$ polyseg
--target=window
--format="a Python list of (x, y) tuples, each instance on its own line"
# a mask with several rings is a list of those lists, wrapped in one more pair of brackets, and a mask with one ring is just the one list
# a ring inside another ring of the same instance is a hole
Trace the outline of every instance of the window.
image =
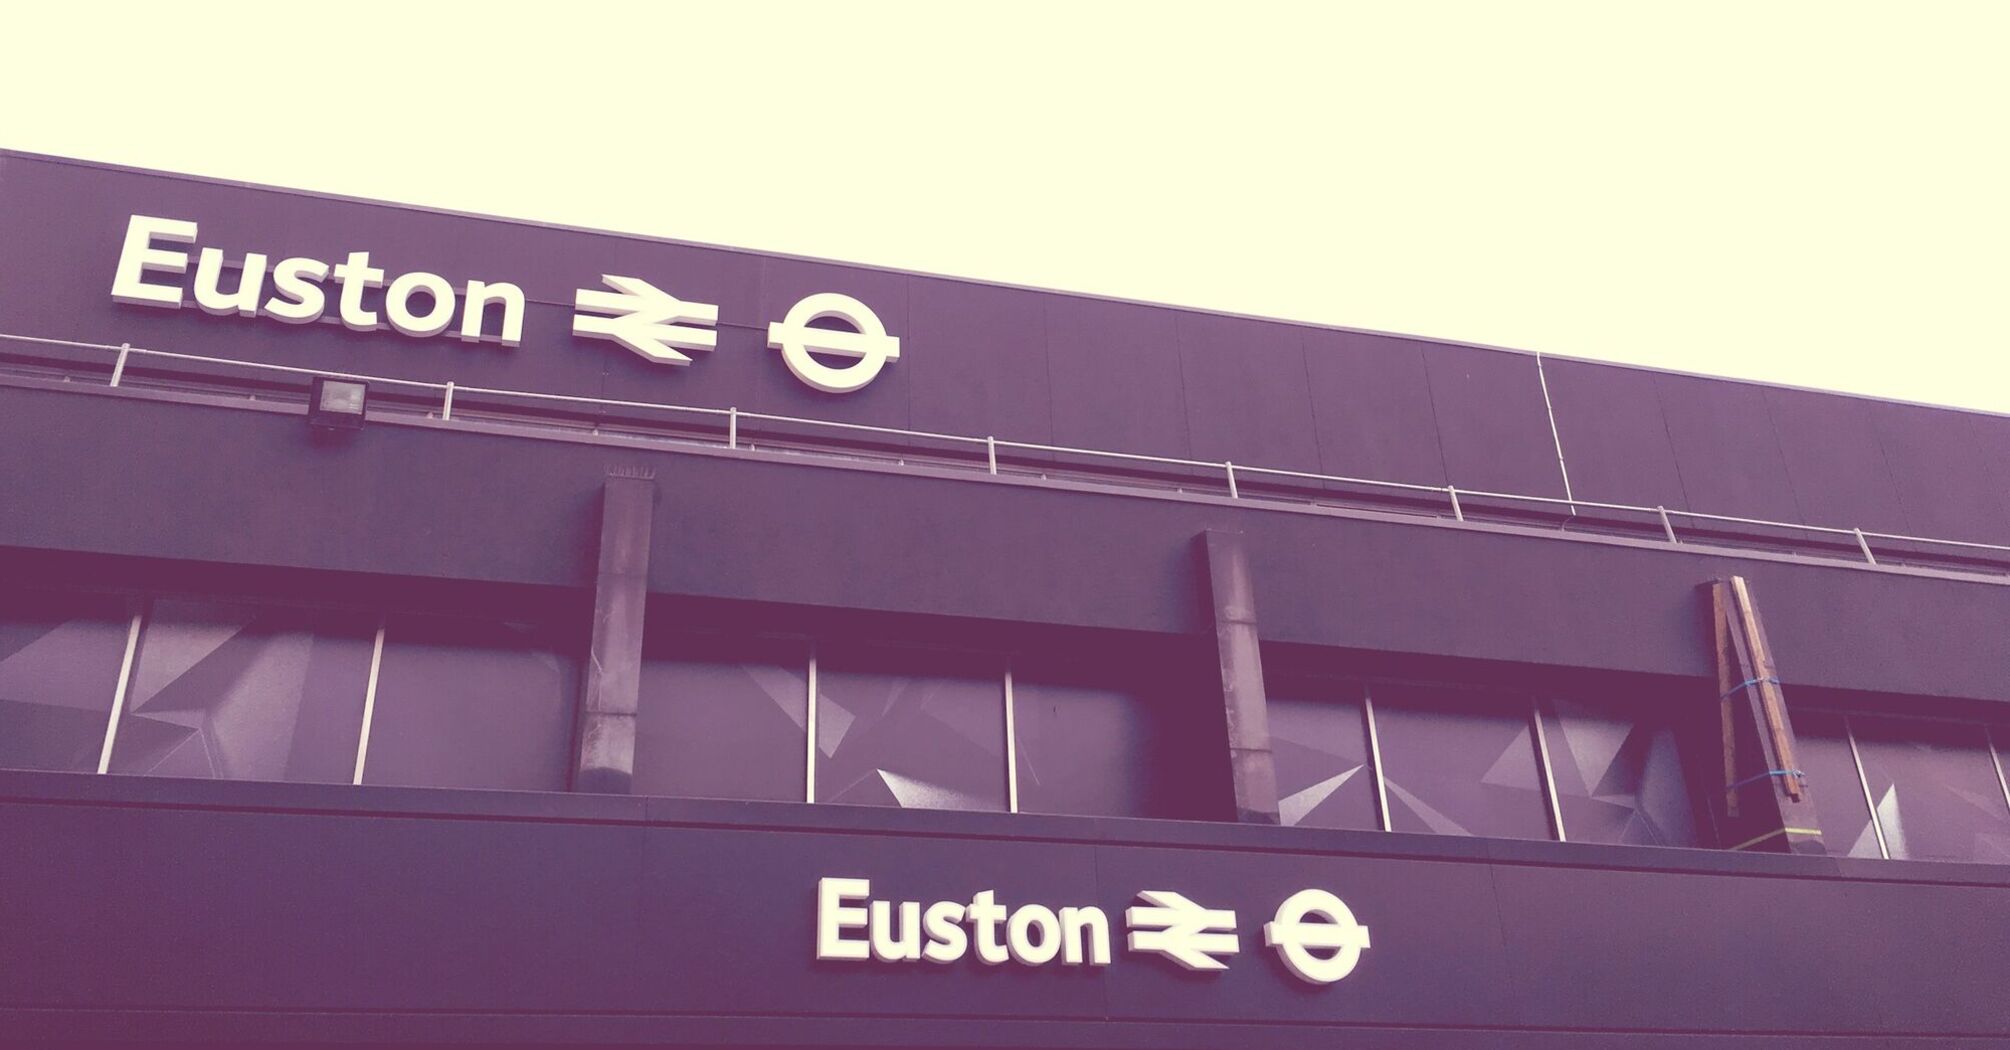
[(133, 620), (126, 598), (53, 592), (0, 592), (0, 768), (90, 772), (97, 770)]
[(158, 599), (149, 604), (110, 758), (110, 773), (268, 781), (351, 782), (357, 749), (376, 625), (373, 615), (213, 602)]
[(1004, 661), (966, 653), (834, 647), (827, 657), (820, 653), (816, 671), (816, 800), (840, 803), (940, 809), (1006, 811), (1009, 807), (1005, 754)]
[(1150, 757), (1156, 753), (1156, 726), (1142, 685), (1068, 674), (1057, 669), (1014, 674), (1012, 695), (1018, 802), (1020, 812), (1089, 815), (1134, 816), (1161, 815), (1163, 800), (1155, 796)]
[(400, 615), (387, 621), (363, 780), (372, 784), (563, 791), (567, 786), (579, 670), (567, 644), (551, 628), (525, 623)]
[(1988, 734), (1980, 724), (1851, 716), (1846, 722), (1860, 758), (1863, 777), (1886, 854), (1892, 859), (2010, 863), (2010, 801), (2005, 800)]
[(1313, 680), (1283, 683), (1268, 695), (1269, 728), (1278, 786), (1280, 821), (1283, 825), (1328, 828), (1376, 829), (1380, 827), (1360, 682)]
[(1514, 696), (1436, 687), (1380, 685), (1370, 688), (1392, 831), (1536, 839), (1552, 837), (1530, 723), (1528, 700)]
[(652, 633), (646, 643), (636, 728), (633, 793), (664, 796), (803, 801), (806, 795), (809, 642), (804, 639)]
[(1552, 699), (1539, 704), (1543, 743), (1560, 810), (1559, 821), (1569, 841), (1660, 846), (1695, 846), (1699, 844), (1693, 804), (1679, 756), (1674, 729), (1667, 721), (1641, 717), (1568, 699)]

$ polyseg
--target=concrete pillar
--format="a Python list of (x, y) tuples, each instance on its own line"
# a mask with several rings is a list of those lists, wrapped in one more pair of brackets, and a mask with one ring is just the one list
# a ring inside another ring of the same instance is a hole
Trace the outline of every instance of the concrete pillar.
[(1260, 652), (1255, 599), (1245, 540), (1243, 534), (1210, 530), (1201, 535), (1206, 564), (1237, 815), (1240, 823), (1279, 824), (1278, 790), (1267, 722), (1267, 703)]
[(652, 470), (612, 470), (604, 483), (590, 655), (585, 672), (571, 786), (574, 791), (617, 794), (628, 794), (632, 784), (654, 502), (656, 489)]

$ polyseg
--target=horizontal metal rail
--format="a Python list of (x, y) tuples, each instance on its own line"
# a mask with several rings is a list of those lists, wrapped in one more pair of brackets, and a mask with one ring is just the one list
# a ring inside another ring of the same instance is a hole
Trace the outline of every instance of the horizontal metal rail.
[[(322, 376), (441, 393), (441, 419), (451, 421), (456, 397), (465, 415), (469, 396), (591, 406), (595, 408), (684, 414), (725, 420), (724, 448), (751, 448), (741, 430), (742, 421), (885, 436), (907, 442), (932, 441), (983, 449), (983, 469), (994, 475), (1015, 465), (1001, 460), (1001, 450), (1160, 466), (1201, 472), (1220, 481), (1222, 490), (1236, 498), (1249, 498), (1251, 483), (1268, 478), (1367, 488), (1392, 494), (1423, 494), (1444, 499), (1451, 517), (1467, 521), (1475, 501), (1500, 501), (1563, 508), (1565, 525), (1587, 510), (1642, 516), (1641, 529), (1663, 535), (1671, 545), (1680, 543), (1673, 521), (1711, 523), (1847, 538), (1851, 547), (1860, 547), (1866, 564), (1878, 564), (1868, 540), (1917, 544), (2010, 556), (2010, 545), (1993, 544), (1655, 507), (1370, 479), (1194, 459), (1016, 441), (988, 436), (974, 436), (716, 408), (483, 387), (254, 362), (139, 347), (0, 333), (0, 340), (116, 353), (110, 385), (117, 386), (129, 371), (128, 357), (137, 356), (296, 376)], [(1254, 498), (1265, 497), (1260, 485)]]

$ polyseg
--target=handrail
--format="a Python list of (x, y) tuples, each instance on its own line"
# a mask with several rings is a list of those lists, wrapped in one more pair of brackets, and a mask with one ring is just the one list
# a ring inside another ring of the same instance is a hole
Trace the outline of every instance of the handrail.
[(110, 386), (120, 385), (128, 354), (290, 375), (325, 376), (443, 393), (442, 420), (451, 421), (453, 400), (473, 395), (698, 415), (728, 420), (725, 447), (740, 449), (739, 421), (745, 420), (983, 446), (988, 473), (997, 474), (999, 449), (1153, 464), (1220, 472), (1230, 498), (1245, 499), (1252, 476), (1284, 478), (1446, 497), (1453, 516), (1464, 522), (1468, 500), (1498, 500), (1569, 508), (1565, 523), (1577, 519), (1581, 508), (1651, 516), (1672, 545), (1679, 543), (1671, 518), (1847, 537), (1860, 546), (1868, 564), (1878, 564), (1868, 540), (1923, 544), (2010, 555), (2010, 545), (1927, 537), (1655, 507), (1379, 480), (1213, 461), (1016, 441), (988, 436), (974, 436), (716, 408), (472, 386), (240, 360), (138, 347), (4, 333), (0, 340), (118, 353)]

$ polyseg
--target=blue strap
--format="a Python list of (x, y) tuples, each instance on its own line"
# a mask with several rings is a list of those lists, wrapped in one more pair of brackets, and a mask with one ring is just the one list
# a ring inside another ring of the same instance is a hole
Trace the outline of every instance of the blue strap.
[(1720, 695), (1720, 699), (1728, 698), (1734, 694), (1757, 684), (1766, 683), (1777, 686), (1781, 684), (1778, 678), (1769, 676), (1748, 679)]
[(1806, 773), (1797, 769), (1791, 770), (1770, 770), (1748, 777), (1726, 786), (1727, 791), (1735, 790), (1750, 783), (1771, 777), (1793, 776), (1802, 778), (1804, 783), (1806, 779)]

